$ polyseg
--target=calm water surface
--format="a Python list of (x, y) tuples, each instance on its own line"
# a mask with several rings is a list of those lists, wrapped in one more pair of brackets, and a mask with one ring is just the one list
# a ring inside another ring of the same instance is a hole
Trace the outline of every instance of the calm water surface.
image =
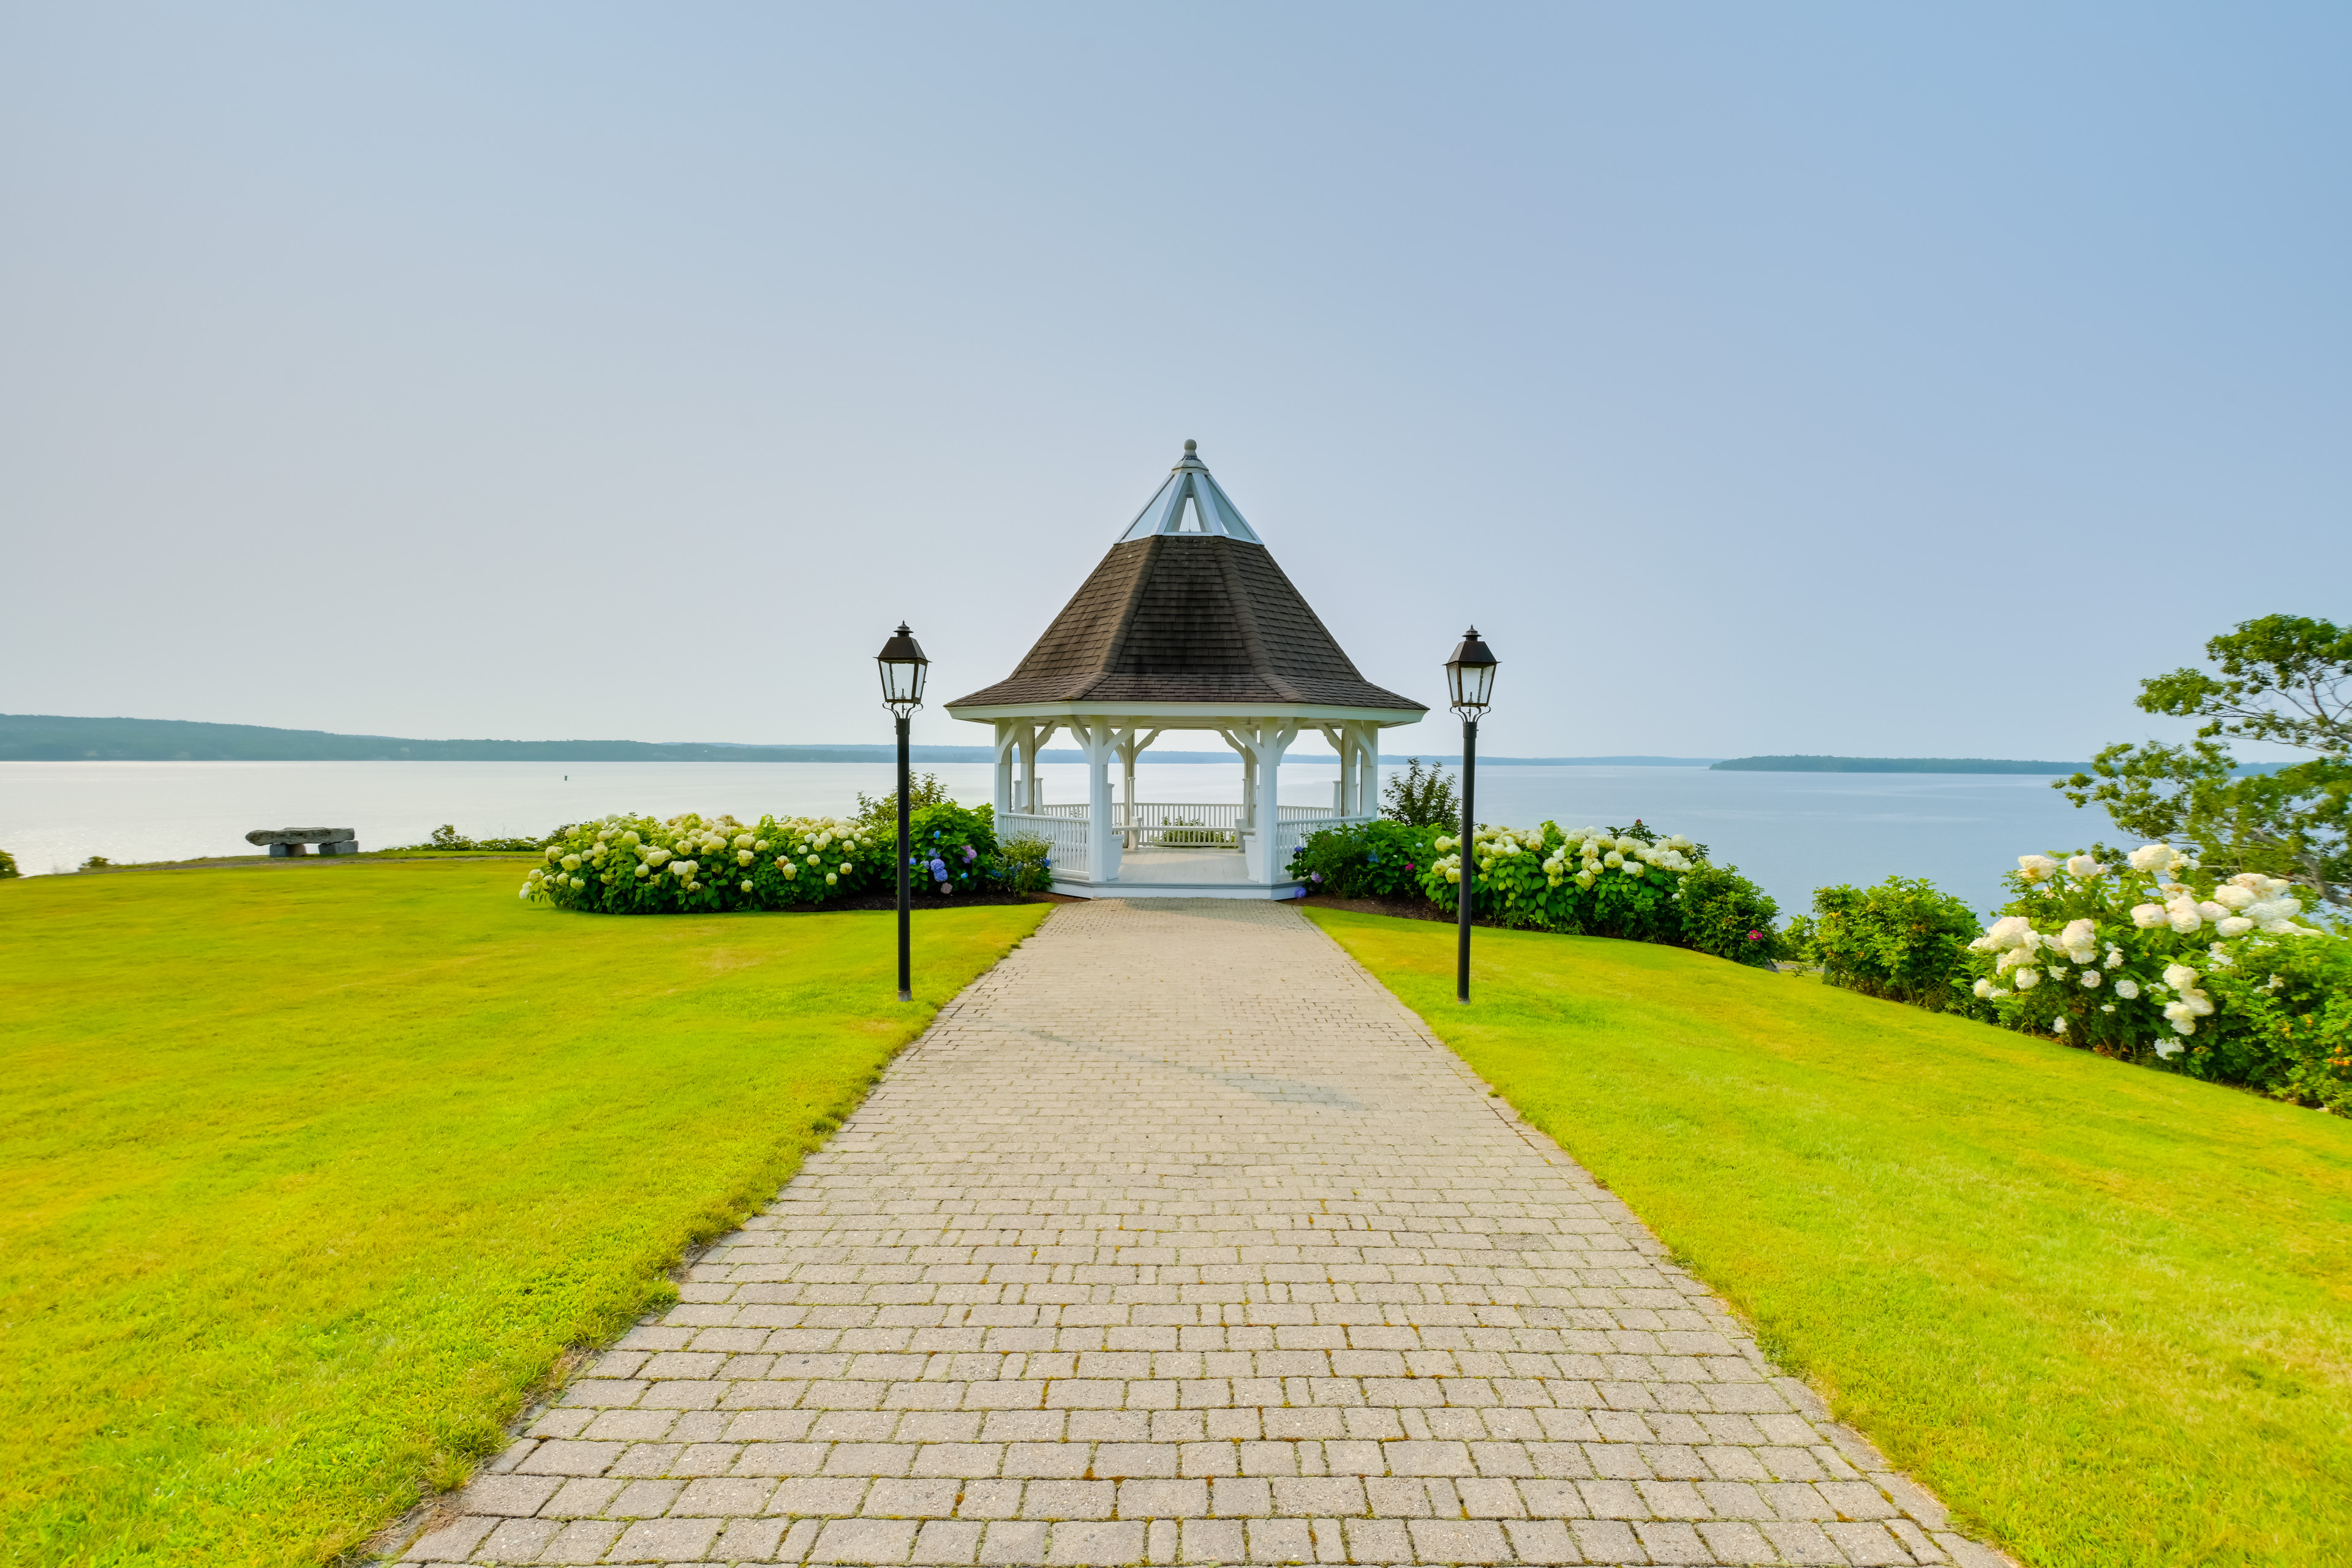
[[(888, 764), (840, 763), (0, 763), (0, 841), (28, 875), (71, 870), (93, 854), (120, 862), (252, 853), (242, 835), (256, 826), (353, 826), (364, 848), (420, 842), (445, 821), (471, 836), (522, 835), (614, 812), (846, 815), (860, 793), (886, 794), (893, 782)], [(1805, 908), (1818, 885), (1923, 875), (1984, 909), (1999, 899), (1999, 876), (2021, 852), (2071, 849), (2121, 837), (2102, 812), (2074, 810), (2040, 778), (2018, 776), (1718, 773), (1700, 768), (1493, 766), (1479, 773), (1479, 818), (1498, 823), (1624, 826), (1637, 816), (1664, 832), (1685, 832), (1763, 884), (1788, 911)], [(1139, 769), (1139, 794), (1152, 801), (1215, 802), (1239, 799), (1238, 765), (1148, 763)], [(1327, 759), (1285, 764), (1280, 777), (1286, 804), (1328, 804), (1337, 765)], [(990, 768), (973, 763), (929, 767), (968, 805), (990, 798)], [(1048, 801), (1083, 799), (1083, 764), (1045, 764)]]

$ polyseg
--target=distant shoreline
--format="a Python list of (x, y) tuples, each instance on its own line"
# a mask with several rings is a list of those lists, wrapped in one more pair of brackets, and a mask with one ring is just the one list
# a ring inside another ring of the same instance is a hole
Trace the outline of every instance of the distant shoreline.
[(1797, 754), (1756, 756), (1718, 761), (1712, 764), (1713, 771), (1807, 773), (1850, 773), (2066, 775), (2088, 771), (2089, 763), (2008, 759), (1865, 757)]
[[(367, 762), (891, 763), (897, 753), (892, 744), (749, 744), (724, 742), (647, 742), (620, 740), (512, 741), (484, 739), (433, 740), (168, 720), (0, 714), (0, 762)], [(1719, 758), (1631, 754), (1594, 756), (1479, 756), (1481, 764), (1501, 767), (1666, 767), (1732, 772), (2061, 775), (2088, 771), (2088, 763), (1991, 758), (1878, 757), (1798, 754)], [(994, 758), (991, 745), (917, 744), (910, 747), (910, 763), (921, 765), (990, 763)], [(1155, 764), (1235, 764), (1237, 755), (1229, 750), (1151, 750), (1141, 760)], [(1450, 769), (1461, 765), (1458, 752), (1411, 750), (1381, 755), (1381, 765), (1400, 766), (1411, 759)], [(1039, 760), (1053, 763), (1084, 763), (1084, 752), (1071, 747), (1048, 747)], [(1291, 757), (1300, 766), (1337, 760), (1318, 752)]]
[[(285, 762), (331, 761), (499, 762), (892, 763), (897, 757), (892, 745), (752, 745), (719, 742), (646, 742), (603, 740), (530, 742), (487, 740), (426, 740), (178, 721), (0, 714), (0, 761), (37, 762), (169, 761)], [(1716, 759), (1643, 756), (1523, 758), (1481, 757), (1490, 765), (1592, 765), (1706, 767)], [(990, 763), (994, 753), (989, 745), (913, 745), (908, 755), (915, 763)], [(1156, 763), (1234, 763), (1238, 756), (1231, 751), (1149, 751), (1142, 755)], [(1409, 752), (1380, 759), (1399, 764), (1412, 757), (1443, 765), (1458, 765), (1459, 756)], [(1040, 760), (1051, 763), (1084, 762), (1081, 751), (1064, 748), (1041, 751)]]

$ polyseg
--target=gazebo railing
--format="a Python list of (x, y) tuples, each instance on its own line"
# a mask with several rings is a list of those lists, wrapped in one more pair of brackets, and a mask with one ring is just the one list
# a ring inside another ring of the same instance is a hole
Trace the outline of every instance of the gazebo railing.
[(1174, 847), (1235, 847), (1244, 809), (1237, 804), (1161, 803), (1137, 802), (1130, 816), (1122, 806), (1115, 819), (1121, 829), (1130, 832), (1130, 843)]
[(1062, 809), (1049, 805), (1045, 813), (1007, 813), (996, 818), (999, 841), (1019, 837), (1034, 837), (1047, 842), (1054, 865), (1066, 872), (1081, 872), (1086, 861), (1090, 832), (1083, 807), (1076, 808), (1076, 815), (1064, 815)]
[(1302, 846), (1312, 834), (1324, 828), (1357, 826), (1378, 819), (1374, 815), (1341, 816), (1328, 806), (1299, 806), (1281, 805), (1276, 808), (1277, 853), (1286, 864), (1291, 853)]
[[(1238, 850), (1244, 834), (1243, 807), (1235, 804), (1138, 802), (1130, 816), (1123, 805), (1114, 806), (1113, 830), (1131, 847)], [(1051, 805), (1040, 812), (1006, 812), (996, 820), (1000, 839), (1027, 836), (1046, 841), (1055, 868), (1076, 875), (1087, 861), (1090, 828), (1084, 804)], [(1318, 828), (1358, 825), (1376, 819), (1370, 815), (1341, 816), (1327, 806), (1285, 805), (1276, 807), (1275, 827), (1276, 864), (1280, 865)]]

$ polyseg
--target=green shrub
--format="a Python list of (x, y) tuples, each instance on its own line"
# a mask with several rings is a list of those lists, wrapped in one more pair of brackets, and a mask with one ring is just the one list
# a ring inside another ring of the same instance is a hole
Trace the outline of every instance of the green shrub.
[(1807, 941), (1820, 962), (1826, 983), (1939, 1011), (1978, 1012), (1960, 987), (1969, 965), (1969, 943), (1980, 932), (1977, 916), (1961, 899), (1937, 890), (1928, 879), (1889, 877), (1885, 882), (1865, 889), (1844, 885), (1817, 889)]
[[(1474, 833), (1478, 916), (1504, 926), (1682, 945), (1741, 963), (1765, 964), (1779, 950), (1774, 901), (1735, 868), (1708, 865), (1706, 847), (1678, 836), (1664, 837), (1638, 821), (1629, 827), (1563, 831), (1549, 821), (1534, 830), (1483, 826)], [(1412, 826), (1392, 820), (1318, 831), (1292, 856), (1290, 873), (1311, 886), (1342, 896), (1421, 896), (1443, 910), (1455, 908), (1461, 861), (1457, 838), (1433, 826)]]
[(84, 872), (111, 868), (112, 863), (108, 858), (91, 854), (79, 868)]
[(1778, 917), (1777, 902), (1735, 868), (1714, 866), (1701, 861), (1681, 876), (1675, 895), (1682, 945), (1736, 962), (1759, 965), (1769, 964), (1781, 951), (1775, 923)]
[(0, 879), (7, 879), (18, 877), (20, 873), (16, 863), (11, 854), (5, 850), (0, 850)]
[(2212, 968), (2204, 982), (2219, 1005), (2218, 1015), (2236, 1026), (2217, 1033), (2215, 1064), (2231, 1077), (2274, 1097), (2352, 1115), (2352, 941), (2335, 935), (2248, 943), (2231, 965)]
[(513, 837), (476, 839), (459, 834), (452, 824), (445, 824), (433, 831), (426, 842), (415, 845), (389, 847), (385, 852), (446, 851), (482, 853), (532, 853), (541, 851), (562, 839), (571, 829), (571, 824), (557, 827), (541, 837)]
[(1779, 934), (1777, 956), (1801, 964), (1817, 964), (1821, 962), (1817, 942), (1817, 931), (1814, 921), (1810, 915), (1801, 913), (1792, 916)]
[(1433, 846), (1440, 832), (1433, 826), (1414, 826), (1390, 819), (1317, 831), (1293, 854), (1288, 873), (1318, 891), (1339, 897), (1396, 898), (1418, 895), (1421, 868), (1437, 858)]
[(1024, 833), (1006, 838), (1000, 846), (999, 862), (1003, 878), (1012, 891), (1026, 894), (1050, 890), (1052, 876), (1050, 865), (1051, 846), (1048, 840), (1032, 834)]
[(1459, 825), (1460, 812), (1454, 777), (1433, 764), (1425, 773), (1420, 758), (1411, 758), (1405, 774), (1391, 776), (1384, 787), (1382, 815), (1391, 821), (1409, 827), (1452, 827)]
[[(909, 818), (910, 889), (935, 897), (990, 889), (1004, 881), (993, 826), (992, 805), (970, 810), (946, 799), (919, 806)], [(885, 843), (895, 858), (896, 829), (896, 796), (890, 800), (891, 820), (884, 830)]]
[(1205, 826), (1200, 818), (1177, 816), (1169, 818), (1153, 830), (1160, 845), (1194, 847), (1204, 846), (1232, 846), (1237, 843), (1237, 833), (1232, 830), (1212, 828)]

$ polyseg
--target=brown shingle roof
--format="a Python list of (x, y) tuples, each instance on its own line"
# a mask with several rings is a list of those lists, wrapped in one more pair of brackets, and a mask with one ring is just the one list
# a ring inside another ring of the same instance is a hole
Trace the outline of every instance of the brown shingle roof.
[(1367, 682), (1263, 545), (1225, 537), (1159, 534), (1115, 545), (1008, 679), (950, 702), (947, 707), (1074, 702), (1287, 703), (1426, 710), (1424, 705)]

